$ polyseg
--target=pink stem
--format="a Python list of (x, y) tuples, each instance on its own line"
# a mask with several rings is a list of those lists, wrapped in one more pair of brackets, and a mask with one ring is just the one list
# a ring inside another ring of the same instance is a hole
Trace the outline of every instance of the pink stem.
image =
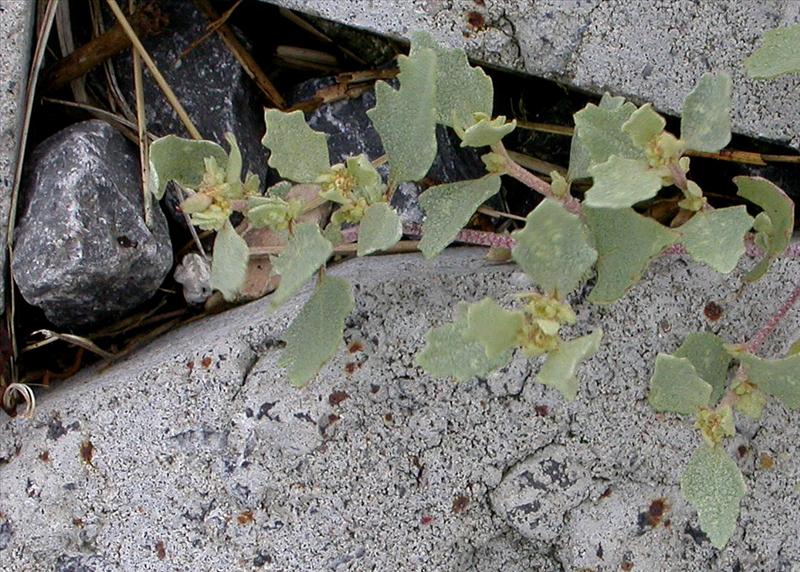
[(781, 307), (772, 317), (756, 334), (753, 339), (746, 343), (744, 347), (747, 352), (753, 354), (775, 329), (792, 308), (797, 301), (800, 300), (800, 285), (798, 285)]

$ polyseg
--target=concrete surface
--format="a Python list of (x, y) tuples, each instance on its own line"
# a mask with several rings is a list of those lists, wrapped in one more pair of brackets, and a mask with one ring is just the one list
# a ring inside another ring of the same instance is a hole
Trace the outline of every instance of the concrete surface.
[(24, 112), (23, 105), (27, 87), (27, 79), (32, 47), (35, 3), (22, 0), (0, 0), (0, 300), (4, 299), (7, 279), (7, 226), (18, 153)]
[[(784, 299), (786, 286), (800, 279), (800, 260), (778, 260), (762, 285), (743, 288), (740, 278), (752, 259), (728, 277), (677, 257), (661, 257), (628, 296), (610, 308), (584, 304), (588, 288), (572, 297), (579, 323), (565, 335), (580, 335), (601, 325), (607, 334), (599, 351), (584, 367), (577, 401), (565, 403), (555, 391), (532, 382), (539, 363), (518, 357), (499, 373), (462, 383), (429, 378), (413, 363), (427, 329), (449, 319), (457, 300), (494, 296), (506, 304), (529, 283), (513, 266), (487, 264), (478, 249), (452, 249), (431, 263), (416, 255), (373, 257), (343, 264), (331, 271), (354, 282), (357, 307), (346, 323), (345, 346), (306, 390), (292, 389), (277, 364), (281, 335), (307, 296), (307, 292), (270, 315), (267, 298), (176, 330), (108, 370), (88, 371), (41, 396), (34, 419), (4, 419), (0, 427), (0, 569), (12, 571), (200, 570), (327, 571), (361, 570), (526, 572), (586, 569), (672, 571), (789, 570), (800, 563), (799, 514), (800, 414), (771, 401), (761, 423), (738, 420), (740, 436), (729, 443), (749, 485), (739, 525), (727, 549), (718, 553), (699, 530), (695, 513), (677, 493), (680, 474), (699, 440), (688, 423), (670, 415), (656, 415), (646, 402), (646, 387), (657, 351), (674, 351), (688, 332), (708, 329), (735, 343), (750, 337)], [(763, 349), (764, 356), (781, 355), (800, 329), (800, 312), (795, 311)], [(713, 300), (722, 310), (717, 322), (705, 317), (704, 307)], [(769, 469), (759, 460), (766, 454), (775, 462)]]
[(740, 62), (755, 50), (764, 31), (800, 22), (800, 3), (795, 0), (354, 0), (264, 0), (279, 5), (387, 35), (405, 37), (417, 30), (427, 30), (442, 44), (466, 49), (469, 55), (479, 61), (559, 81), (599, 94), (605, 91), (643, 101), (649, 101), (666, 113), (679, 114), (684, 99), (702, 73), (712, 70), (728, 70), (733, 76), (733, 127), (736, 132), (800, 145), (797, 129), (800, 119), (797, 91), (800, 81), (797, 77), (766, 81), (748, 79)]

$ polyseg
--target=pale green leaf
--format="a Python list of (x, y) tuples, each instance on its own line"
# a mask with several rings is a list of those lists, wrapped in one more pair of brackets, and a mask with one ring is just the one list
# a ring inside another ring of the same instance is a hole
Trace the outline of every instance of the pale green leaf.
[(273, 260), (273, 268), (282, 277), (278, 288), (272, 297), (272, 306), (276, 307), (286, 301), (300, 289), (327, 260), (333, 251), (333, 247), (329, 240), (323, 237), (318, 226), (312, 223), (302, 223), (296, 227), (283, 252)]
[(420, 195), (419, 202), (426, 214), (420, 248), (426, 258), (431, 258), (437, 255), (454, 240), (458, 233), (469, 221), (480, 205), (499, 191), (501, 180), (498, 175), (491, 175), (480, 178), (430, 187)]
[(312, 130), (306, 122), (302, 110), (288, 113), (275, 109), (269, 109), (265, 111), (266, 132), (261, 143), (270, 150), (269, 165), (278, 171), (281, 177), (297, 182), (306, 183), (314, 183), (317, 178), (330, 170), (330, 161), (326, 134)]
[(688, 149), (714, 153), (724, 148), (731, 140), (731, 124), (730, 117), (732, 84), (730, 76), (726, 73), (720, 73), (716, 74), (706, 73), (700, 79), (693, 90), (686, 98), (684, 102), (681, 120), (681, 137)]
[(681, 242), (694, 259), (706, 264), (718, 272), (727, 273), (734, 269), (745, 250), (744, 236), (752, 226), (753, 220), (747, 213), (746, 207), (742, 206), (719, 209), (698, 212), (686, 223), (678, 229), (681, 235)]
[(436, 123), (436, 53), (430, 48), (416, 50), (411, 57), (398, 56), (399, 70), (400, 90), (393, 90), (387, 83), (380, 81), (375, 85), (376, 106), (367, 112), (381, 138), (390, 166), (390, 178), (395, 183), (420, 180), (425, 177), (436, 156), (437, 142), (435, 133)]
[(478, 114), (478, 121), (473, 124), (463, 132), (461, 146), (464, 147), (481, 147), (494, 145), (502, 140), (503, 138), (514, 130), (516, 126), (516, 120), (507, 123), (505, 116), (498, 116), (492, 120), (488, 115)]
[(383, 202), (371, 205), (366, 209), (364, 217), (361, 221), (359, 229), (357, 256), (365, 256), (374, 252), (388, 249), (399, 241), (402, 236), (402, 223), (400, 218), (391, 206)]
[(628, 289), (639, 281), (650, 261), (665, 248), (678, 240), (678, 234), (650, 218), (642, 216), (631, 209), (606, 209), (584, 208), (586, 222), (594, 239), (594, 245), (598, 252), (597, 265), (597, 281), (588, 298), (589, 302), (604, 304), (611, 303), (622, 297)]
[(590, 168), (590, 172), (593, 179), (593, 185), (587, 192), (584, 202), (587, 206), (601, 208), (624, 208), (632, 206), (641, 201), (654, 197), (662, 187), (662, 178), (658, 170), (652, 169), (644, 159), (632, 159), (614, 155), (604, 163), (598, 164)]
[(658, 353), (653, 375), (650, 381), (650, 388), (648, 398), (650, 405), (657, 411), (668, 411), (687, 415), (695, 413), (701, 407), (708, 406), (711, 394), (713, 389), (711, 385), (699, 377), (690, 359), (677, 357), (668, 354)]
[(224, 168), (227, 163), (227, 155), (221, 146), (211, 141), (199, 141), (181, 138), (173, 135), (168, 135), (153, 142), (149, 149), (150, 175), (149, 189), (157, 199), (161, 199), (169, 182), (174, 181), (180, 185), (191, 189), (196, 190), (202, 181), (205, 170), (205, 158), (214, 158), (220, 167)]
[(570, 213), (559, 203), (550, 199), (544, 199), (527, 217), (524, 229), (513, 234), (516, 242), (512, 252), (513, 258), (540, 288), (546, 293), (554, 293), (559, 297), (564, 297), (583, 281), (597, 258), (597, 253), (589, 244), (587, 229), (578, 216)]
[(235, 300), (246, 278), (249, 255), (249, 249), (247, 245), (228, 220), (217, 234), (214, 243), (210, 282), (211, 288), (220, 291), (226, 300), (230, 301)]
[[(571, 140), (571, 144), (568, 175), (570, 181), (590, 177), (589, 168), (593, 163), (591, 154), (589, 150), (583, 142), (579, 134), (576, 126)], [(615, 111), (621, 108), (625, 103), (624, 97), (612, 97), (609, 93), (604, 93), (598, 105), (600, 109), (611, 111)], [(630, 103), (631, 109), (635, 109), (634, 105)]]
[(344, 279), (325, 275), (320, 279), (312, 296), (306, 303), (284, 335), (286, 346), (279, 361), (279, 366), (287, 368), (290, 382), (296, 386), (303, 386), (314, 377), (325, 362), (333, 356), (341, 343), (345, 320), (355, 306), (350, 284)]
[(643, 149), (664, 130), (666, 123), (665, 119), (654, 110), (651, 104), (648, 103), (637, 109), (622, 126), (622, 131), (628, 134), (635, 145), (640, 148)]
[(756, 78), (772, 78), (783, 74), (800, 72), (800, 24), (789, 27), (781, 28), (768, 31), (763, 35), (763, 42), (761, 47), (745, 60), (744, 67), (750, 76)]
[(467, 341), (480, 343), (484, 348), (488, 358), (495, 359), (504, 353), (518, 345), (518, 334), (522, 327), (524, 319), (521, 312), (505, 310), (492, 299), (487, 297), (477, 303), (469, 305), (467, 311), (467, 327), (463, 334)]
[(779, 399), (790, 409), (800, 409), (800, 355), (795, 355), (787, 358), (771, 360), (759, 358), (750, 354), (742, 354), (736, 357), (746, 370), (748, 380), (762, 391)]
[(561, 342), (557, 350), (548, 353), (546, 359), (539, 372), (537, 378), (538, 382), (552, 387), (560, 391), (567, 401), (571, 401), (575, 399), (578, 389), (578, 381), (576, 375), (577, 368), (582, 361), (592, 356), (598, 349), (603, 335), (602, 330), (596, 330), (590, 334), (567, 342)]
[(766, 179), (759, 177), (752, 177), (738, 176), (733, 179), (738, 188), (737, 194), (762, 208), (764, 213), (769, 217), (769, 229), (758, 230), (757, 244), (765, 250), (765, 256), (745, 278), (746, 281), (754, 281), (759, 279), (768, 269), (772, 261), (786, 249), (790, 242), (794, 225), (794, 202), (778, 187)]
[(243, 162), (242, 155), (235, 136), (233, 133), (226, 133), (225, 138), (230, 147), (230, 151), (226, 168), (226, 182), (230, 184), (241, 182), (241, 173), (243, 166)]
[(675, 353), (673, 357), (686, 358), (691, 362), (700, 378), (712, 386), (712, 392), (710, 398), (712, 404), (718, 401), (722, 395), (726, 386), (731, 357), (725, 348), (724, 342), (715, 334), (707, 332), (689, 334)]
[(703, 445), (694, 454), (688, 464), (681, 479), (681, 489), (684, 496), (697, 510), (701, 528), (708, 536), (713, 546), (719, 549), (724, 548), (734, 531), (739, 514), (740, 502), (746, 491), (744, 479), (737, 465), (720, 446), (714, 447)]
[(426, 345), (416, 358), (416, 362), (428, 373), (436, 377), (453, 377), (460, 381), (475, 377), (485, 376), (491, 372), (502, 367), (510, 361), (512, 352), (509, 351), (494, 359), (489, 358), (484, 348), (480, 343), (467, 341), (464, 337), (464, 333), (467, 327), (467, 319), (465, 311), (462, 316), (454, 322), (431, 330), (426, 337)]
[(287, 195), (293, 186), (291, 182), (287, 181), (279, 181), (279, 182), (269, 187), (266, 191), (266, 195), (278, 198), (285, 199)]
[(412, 35), (411, 56), (413, 57), (418, 50), (428, 48), (436, 52), (436, 122), (458, 129), (464, 128), (472, 123), (472, 113), (481, 113), (491, 116), (493, 104), (493, 88), (492, 81), (481, 68), (470, 66), (463, 49), (443, 49), (428, 34), (420, 32)]
[(576, 133), (590, 154), (592, 165), (604, 163), (613, 155), (626, 158), (637, 159), (645, 159), (644, 152), (635, 145), (628, 134), (622, 131), (622, 127), (636, 110), (636, 106), (631, 103), (621, 103), (619, 99), (608, 98), (605, 103), (601, 102), (601, 107), (590, 104), (574, 115)]

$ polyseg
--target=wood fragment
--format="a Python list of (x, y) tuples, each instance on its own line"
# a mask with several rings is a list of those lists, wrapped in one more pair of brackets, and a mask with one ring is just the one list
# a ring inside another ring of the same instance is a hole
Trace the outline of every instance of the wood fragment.
[[(78, 78), (82, 77), (97, 66), (131, 46), (131, 41), (118, 21), (114, 26), (101, 35), (96, 37), (64, 58), (60, 60), (45, 72), (42, 88), (45, 93), (50, 93), (58, 90)], [(131, 26), (138, 36), (143, 37), (155, 35), (164, 31), (168, 24), (168, 19), (160, 10), (157, 2), (151, 0), (130, 15), (129, 20)]]
[[(272, 104), (279, 109), (285, 109), (287, 105), (284, 99), (252, 56), (240, 42), (233, 31), (227, 24), (223, 23), (215, 30), (217, 32), (247, 73)], [(218, 14), (207, 0), (194, 0), (196, 4), (210, 21), (216, 21), (220, 18)]]

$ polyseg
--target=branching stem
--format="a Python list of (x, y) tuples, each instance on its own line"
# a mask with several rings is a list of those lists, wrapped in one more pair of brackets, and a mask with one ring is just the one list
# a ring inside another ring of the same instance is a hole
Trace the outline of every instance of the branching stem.
[(760, 346), (776, 328), (793, 307), (800, 299), (800, 284), (798, 284), (790, 296), (781, 307), (744, 347), (747, 352), (753, 354), (757, 351)]

